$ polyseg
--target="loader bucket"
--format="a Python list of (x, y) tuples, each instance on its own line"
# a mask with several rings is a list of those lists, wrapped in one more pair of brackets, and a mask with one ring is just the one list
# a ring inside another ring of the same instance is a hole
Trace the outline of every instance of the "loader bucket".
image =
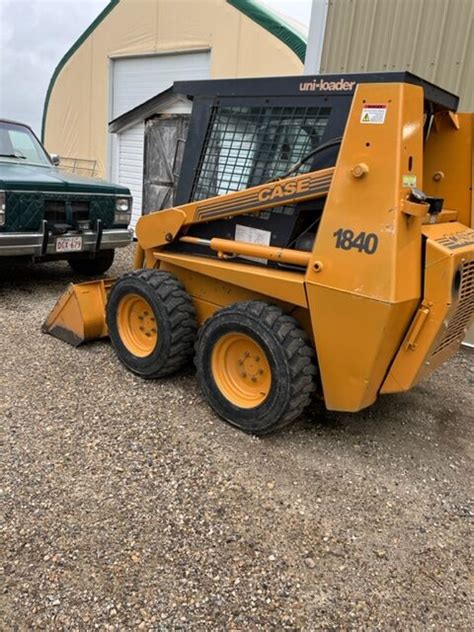
[(70, 284), (68, 288), (53, 307), (42, 327), (42, 331), (52, 335), (74, 346), (78, 346), (84, 342), (108, 336), (105, 311), (108, 293), (116, 279), (104, 279), (102, 280), (94, 281), (77, 284)]

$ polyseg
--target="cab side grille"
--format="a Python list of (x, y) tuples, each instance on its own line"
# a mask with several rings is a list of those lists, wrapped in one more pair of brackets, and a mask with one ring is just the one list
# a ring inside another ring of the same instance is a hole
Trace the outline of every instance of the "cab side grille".
[(464, 338), (466, 328), (468, 327), (470, 320), (474, 313), (474, 261), (467, 261), (460, 268), (461, 278), (457, 305), (454, 312), (450, 318), (446, 329), (443, 336), (436, 346), (432, 354), (434, 356), (441, 352), (452, 344), (457, 343)]

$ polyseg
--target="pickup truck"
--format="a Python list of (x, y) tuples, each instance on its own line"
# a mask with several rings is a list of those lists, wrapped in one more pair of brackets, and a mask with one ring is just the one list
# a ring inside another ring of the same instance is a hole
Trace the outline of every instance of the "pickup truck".
[(19, 123), (1, 119), (0, 124), (0, 266), (3, 257), (27, 257), (35, 261), (44, 261), (58, 259), (67, 260), (74, 271), (91, 276), (104, 273), (112, 264), (116, 248), (127, 246), (132, 241), (132, 232), (128, 229), (132, 208), (132, 198), (128, 188), (96, 179), (82, 177), (62, 172), (58, 168), (59, 158), (49, 155), (29, 126)]

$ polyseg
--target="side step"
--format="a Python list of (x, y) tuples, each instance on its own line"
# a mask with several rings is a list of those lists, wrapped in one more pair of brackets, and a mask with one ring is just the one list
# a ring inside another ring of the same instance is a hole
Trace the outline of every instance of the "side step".
[(85, 342), (105, 337), (108, 335), (106, 320), (106, 307), (108, 294), (116, 279), (104, 279), (101, 280), (69, 285), (67, 289), (61, 296), (49, 314), (42, 326), (42, 331), (52, 335), (76, 347)]

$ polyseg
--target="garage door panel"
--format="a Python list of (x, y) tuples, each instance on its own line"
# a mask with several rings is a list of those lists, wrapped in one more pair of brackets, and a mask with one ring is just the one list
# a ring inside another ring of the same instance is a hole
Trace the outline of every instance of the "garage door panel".
[(172, 86), (173, 82), (178, 80), (205, 79), (209, 78), (210, 58), (210, 52), (204, 52), (163, 55), (154, 55), (113, 60), (113, 88), (112, 119), (117, 117)]
[[(172, 86), (174, 81), (206, 79), (210, 78), (210, 51), (203, 52), (165, 54), (115, 59), (112, 63), (111, 118), (114, 119)], [(140, 123), (118, 134), (118, 141), (113, 143), (112, 166), (111, 172), (119, 184), (129, 187), (134, 199), (131, 225), (133, 229), (142, 213), (144, 139), (144, 123)], [(166, 192), (156, 190), (156, 203), (160, 201)]]
[(120, 184), (128, 187), (131, 191), (133, 199), (132, 223), (135, 224), (141, 214), (142, 202), (142, 180), (144, 137), (144, 124), (141, 123), (123, 132), (119, 135), (118, 151), (118, 180)]

